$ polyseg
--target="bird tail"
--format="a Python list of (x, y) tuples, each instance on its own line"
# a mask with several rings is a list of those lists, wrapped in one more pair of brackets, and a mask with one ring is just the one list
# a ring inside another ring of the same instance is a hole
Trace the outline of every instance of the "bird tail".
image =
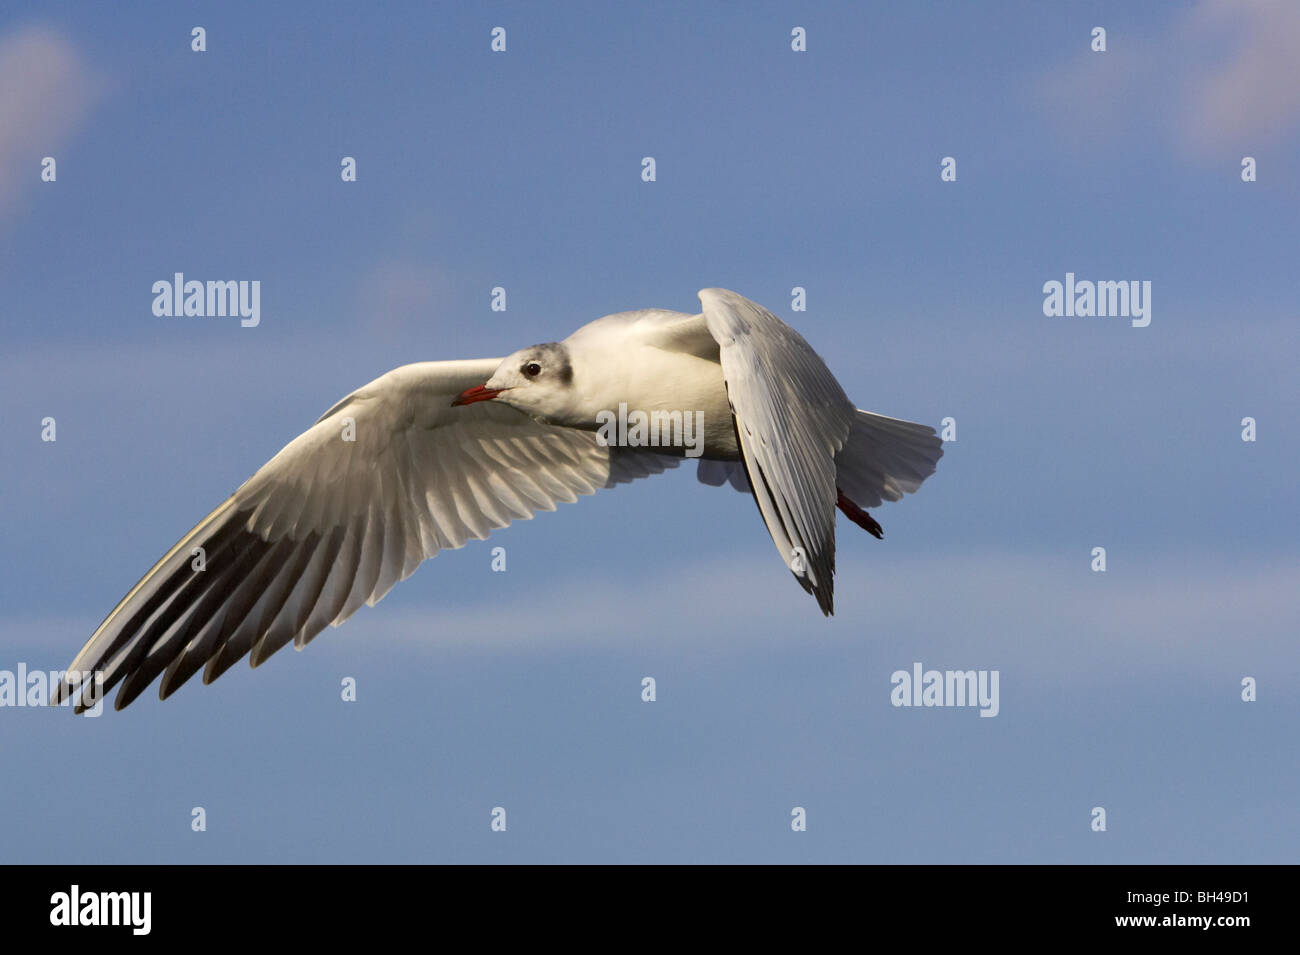
[(877, 507), (884, 501), (897, 501), (906, 493), (916, 492), (924, 480), (934, 473), (943, 454), (942, 442), (933, 427), (864, 411), (858, 409), (849, 438), (836, 456), (837, 484), (842, 495), (860, 508)]

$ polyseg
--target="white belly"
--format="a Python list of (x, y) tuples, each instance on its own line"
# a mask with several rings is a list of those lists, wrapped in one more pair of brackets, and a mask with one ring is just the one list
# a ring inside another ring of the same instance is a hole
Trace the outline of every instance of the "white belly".
[[(717, 460), (736, 460), (740, 457), (720, 364), (681, 352), (671, 352), (656, 348), (641, 348), (636, 352), (636, 374), (630, 377), (610, 369), (575, 367), (575, 381), (582, 389), (580, 400), (589, 424), (566, 422), (572, 425), (598, 429), (601, 423), (588, 416), (591, 408), (601, 409), (607, 422), (611, 413), (616, 420), (632, 420), (638, 412), (662, 430), (665, 424), (675, 428), (690, 415), (690, 434), (695, 437), (702, 433), (702, 441), (694, 440), (690, 455)], [(655, 441), (656, 451), (668, 454), (688, 454), (682, 443)]]

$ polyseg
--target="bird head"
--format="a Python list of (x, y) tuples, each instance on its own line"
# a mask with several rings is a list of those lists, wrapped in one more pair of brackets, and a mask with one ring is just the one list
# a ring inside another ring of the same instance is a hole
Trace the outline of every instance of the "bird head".
[(455, 407), (490, 400), (506, 404), (540, 421), (559, 422), (566, 417), (572, 401), (573, 372), (567, 347), (561, 343), (545, 343), (520, 350), (505, 358), (487, 382), (464, 391), (452, 402)]

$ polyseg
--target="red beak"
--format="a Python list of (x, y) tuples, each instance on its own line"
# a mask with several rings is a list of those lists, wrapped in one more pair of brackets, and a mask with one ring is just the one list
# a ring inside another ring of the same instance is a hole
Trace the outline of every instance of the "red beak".
[(479, 385), (465, 390), (452, 402), (452, 406), (460, 406), (482, 401), (491, 400), (506, 389), (490, 389), (483, 385)]

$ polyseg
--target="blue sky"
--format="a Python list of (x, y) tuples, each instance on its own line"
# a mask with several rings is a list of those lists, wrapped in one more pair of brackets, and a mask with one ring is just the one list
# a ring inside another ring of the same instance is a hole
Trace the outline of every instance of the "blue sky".
[[(0, 26), (0, 479), (0, 670), (64, 668), (102, 617), (179, 536), (342, 395), (402, 362), (502, 355), (612, 312), (647, 306), (694, 310), (699, 287), (732, 287), (787, 319), (819, 350), (859, 407), (928, 423), (955, 418), (958, 437), (919, 494), (879, 509), (883, 543), (840, 523), (836, 616), (827, 621), (783, 569), (750, 499), (679, 472), (600, 494), (436, 558), (379, 603), (295, 653), (86, 721), (64, 709), (0, 708), (0, 860), (19, 862), (498, 861), (1295, 862), (1300, 843), (1297, 485), (1297, 248), (1300, 237), (1300, 17), (1288, 3), (1178, 4), (766, 4), (8, 5)], [(174, 274), (261, 281), (261, 321), (155, 318), (150, 287)], [(913, 665), (1000, 671), (1001, 712), (891, 706), (890, 674)], [(1066, 276), (1152, 282), (1152, 322), (1043, 316), (1043, 284)], [(493, 806), (507, 807), (508, 832), (488, 830)], [(494, 545), (507, 547), (508, 572), (489, 571)], [(357, 158), (358, 182), (340, 181), (341, 157)], [(492, 27), (507, 28), (507, 52), (489, 51)], [(207, 28), (207, 53), (189, 50), (193, 26)], [(43, 156), (57, 158), (57, 182), (39, 181)], [(1092, 27), (1107, 28), (1107, 53), (1090, 51)], [(957, 182), (940, 182), (942, 157), (957, 159)], [(789, 49), (792, 27), (807, 29), (807, 53)], [(507, 288), (508, 311), (489, 309), (492, 287)], [(807, 312), (791, 312), (792, 287), (807, 288)], [(640, 701), (642, 677), (657, 679), (657, 702)], [(793, 806), (807, 809), (808, 831), (790, 831)], [(358, 702), (340, 701), (342, 678), (356, 678)], [(1242, 678), (1258, 679), (1258, 701), (1240, 700)], [(192, 807), (206, 808), (207, 832), (190, 831)], [(656, 157), (657, 182), (640, 180), (643, 156)], [(44, 417), (57, 419), (57, 442), (39, 440)], [(1241, 181), (1243, 156), (1256, 158), (1258, 181)], [(1107, 548), (1106, 573), (1090, 571), (1095, 546)], [(1258, 441), (1240, 440), (1245, 416), (1257, 419)], [(1107, 809), (1107, 832), (1089, 828), (1095, 806)]]

